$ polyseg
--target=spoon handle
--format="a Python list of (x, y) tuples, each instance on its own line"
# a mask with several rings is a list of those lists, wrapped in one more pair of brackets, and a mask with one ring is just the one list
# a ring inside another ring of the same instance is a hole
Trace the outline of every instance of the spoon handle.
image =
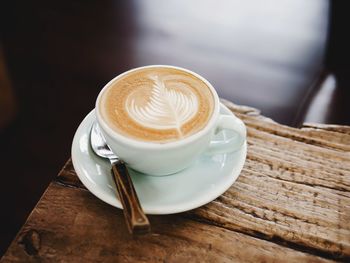
[(122, 160), (118, 160), (112, 163), (112, 171), (113, 177), (117, 187), (117, 191), (122, 204), (125, 218), (129, 232), (133, 234), (142, 234), (150, 232), (150, 224), (148, 219), (142, 209), (135, 190), (127, 169), (125, 164)]

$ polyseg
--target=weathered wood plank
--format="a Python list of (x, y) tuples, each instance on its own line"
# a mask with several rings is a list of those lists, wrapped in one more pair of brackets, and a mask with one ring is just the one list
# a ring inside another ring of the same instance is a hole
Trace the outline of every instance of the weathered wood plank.
[(82, 188), (81, 189), (87, 190), (83, 184), (81, 182), (77, 176), (72, 163), (71, 159), (69, 159), (61, 170), (58, 175), (54, 180), (55, 181), (58, 183), (68, 187)]
[[(162, 233), (161, 241), (169, 242), (170, 236), (174, 239), (172, 245), (187, 253), (199, 256), (209, 261), (215, 258), (222, 261), (242, 260), (238, 251), (229, 252), (223, 249), (225, 240), (239, 240), (248, 247), (252, 245), (251, 237), (254, 242), (258, 242), (258, 252), (239, 247), (241, 252), (256, 255), (260, 259), (275, 260), (260, 251), (260, 242), (265, 242), (264, 246), (272, 246), (279, 251), (281, 245), (312, 254), (346, 261), (350, 259), (350, 136), (346, 127), (328, 126), (306, 125), (301, 130), (281, 125), (263, 116), (254, 108), (239, 106), (225, 102), (236, 114), (244, 120), (248, 128), (248, 152), (246, 164), (236, 183), (223, 195), (209, 204), (182, 216), (160, 217), (152, 217), (156, 226), (156, 234)], [(87, 192), (75, 174), (70, 160), (53, 183), (54, 191), (64, 191), (56, 189), (60, 184), (63, 189), (69, 189), (84, 199), (88, 208), (91, 203), (100, 202), (100, 206), (107, 207)], [(167, 256), (173, 252), (163, 246), (155, 259), (146, 253), (144, 258), (139, 254), (133, 257), (128, 249), (114, 253), (108, 252), (125, 260), (138, 260), (142, 261), (163, 260), (177, 261), (178, 259)], [(33, 243), (27, 250), (35, 249), (38, 237), (35, 231), (29, 233), (31, 218), (11, 248), (15, 247), (20, 237), (24, 235)], [(217, 247), (206, 256), (201, 253), (206, 246), (207, 233), (215, 237)], [(61, 233), (59, 228), (71, 223), (72, 219), (62, 217), (62, 222), (53, 222), (51, 230), (47, 229), (52, 235)], [(45, 209), (40, 209), (41, 201), (33, 213), (39, 210), (44, 221), (48, 215)], [(61, 201), (53, 192), (50, 203)], [(80, 217), (84, 217), (84, 213), (92, 213), (86, 209), (81, 211)], [(60, 242), (73, 238), (65, 234)], [(130, 241), (128, 248), (132, 249), (138, 247)], [(116, 236), (116, 239), (128, 239), (122, 234)], [(116, 212), (111, 208), (113, 212), (100, 212), (112, 216)], [(243, 261), (256, 260), (248, 256)], [(194, 232), (185, 237), (185, 231)], [(72, 198), (72, 210), (76, 204)], [(116, 240), (114, 246), (122, 246)], [(306, 261), (314, 261), (311, 255)], [(171, 231), (167, 232), (165, 226), (170, 227)], [(182, 243), (186, 240), (188, 248)], [(219, 250), (223, 255), (216, 255)], [(103, 248), (102, 243), (96, 246)], [(57, 202), (57, 210), (61, 209)], [(122, 222), (118, 226), (123, 229)], [(155, 242), (146, 238), (147, 242)], [(65, 207), (61, 213), (66, 213)]]
[[(350, 135), (348, 131), (347, 126), (339, 126), (339, 131), (337, 131), (337, 125), (326, 125), (312, 126), (315, 127), (323, 127), (322, 131), (328, 131), (336, 132), (336, 134), (319, 132), (321, 133), (314, 133), (314, 129), (311, 130), (307, 129), (298, 129), (291, 127), (279, 124), (270, 119), (263, 116), (259, 115), (259, 111), (253, 108), (245, 107), (242, 109), (237, 105), (225, 100), (222, 100), (223, 103), (234, 112), (239, 117), (244, 120), (245, 124), (250, 127), (254, 128), (260, 131), (265, 131), (272, 134), (302, 142), (311, 145), (317, 145), (322, 147), (339, 149), (340, 150), (350, 152)], [(341, 133), (340, 138), (338, 137), (338, 133)]]
[(301, 181), (297, 179), (301, 176), (305, 180), (316, 178), (324, 181), (324, 187), (332, 187), (333, 184), (342, 189), (350, 189), (350, 180), (349, 176), (350, 171), (349, 158), (347, 154), (330, 150), (321, 149), (318, 151), (312, 146), (306, 147), (303, 150), (303, 144), (296, 149), (298, 143), (293, 143), (293, 145), (285, 145), (277, 136), (276, 139), (277, 147), (262, 138), (250, 140), (248, 158), (251, 160), (256, 160), (252, 167), (261, 168), (262, 163), (263, 164), (270, 166), (272, 170), (282, 176), (289, 174), (293, 176), (292, 180), (308, 183), (307, 181)]
[(328, 262), (328, 260), (291, 249), (266, 241), (235, 232), (219, 227), (195, 221), (183, 215), (163, 216), (154, 216), (150, 218), (153, 226), (153, 233), (148, 235), (133, 237), (128, 234), (121, 211), (105, 204), (91, 195), (89, 192), (76, 188), (65, 187), (56, 183), (52, 183), (39, 203), (19, 235), (0, 262), (145, 262), (277, 262), (288, 259), (288, 262)]
[(310, 128), (314, 129), (331, 131), (345, 134), (350, 135), (350, 126), (338, 125), (325, 124), (311, 123), (305, 123), (301, 126), (303, 126), (303, 128)]
[[(265, 131), (269, 133), (283, 137), (292, 139), (296, 141), (303, 142), (310, 145), (315, 145), (327, 148), (331, 148), (335, 149), (350, 152), (350, 143), (345, 144), (337, 142), (339, 140), (329, 140), (329, 135), (326, 139), (321, 133), (318, 137), (306, 130), (298, 129), (282, 125), (272, 122), (259, 121), (253, 116), (238, 114), (239, 117), (243, 119), (246, 124), (247, 125), (260, 131)], [(346, 142), (350, 142), (350, 135), (343, 134), (344, 138), (342, 139)]]
[[(215, 201), (204, 207), (194, 211), (196, 215), (223, 227), (254, 235), (260, 235), (267, 239), (272, 240), (276, 238), (282, 242), (291, 243), (316, 253), (329, 254), (343, 259), (349, 256), (349, 242), (350, 232), (348, 227), (350, 218), (348, 197), (344, 197), (307, 186), (300, 187), (293, 183), (266, 178), (258, 173), (252, 173), (247, 172), (229, 191)], [(264, 183), (264, 178), (269, 184)]]
[(230, 107), (246, 122), (248, 129), (248, 154), (246, 164), (237, 182), (222, 196), (212, 203), (193, 212), (198, 217), (227, 228), (254, 235), (260, 235), (267, 239), (275, 239), (320, 253), (332, 255), (341, 258), (350, 258), (350, 155), (347, 143), (350, 137), (347, 133), (334, 131), (334, 124), (331, 131), (324, 129), (301, 130), (280, 125), (270, 120), (260, 116), (254, 110), (250, 110), (253, 114), (248, 115), (236, 110), (237, 106)]
[[(257, 110), (247, 107), (242, 108), (228, 103), (226, 104), (245, 120), (248, 128), (248, 155), (244, 169), (237, 182), (220, 198), (214, 202), (195, 211), (195, 216), (201, 219), (226, 228), (254, 235), (259, 235), (270, 240), (278, 238), (279, 242), (293, 244), (306, 250), (342, 258), (350, 258), (350, 155), (343, 147), (349, 136), (344, 132), (334, 132), (335, 126), (331, 126), (332, 130), (323, 129), (301, 130), (280, 125), (260, 115)], [(72, 166), (68, 164), (66, 172), (62, 173), (59, 180), (66, 183), (75, 180), (75, 185), (79, 185)], [(338, 143), (320, 143), (317, 136), (319, 131), (324, 138)], [(263, 129), (259, 128), (272, 123), (275, 128)], [(291, 136), (281, 136), (286, 128)]]

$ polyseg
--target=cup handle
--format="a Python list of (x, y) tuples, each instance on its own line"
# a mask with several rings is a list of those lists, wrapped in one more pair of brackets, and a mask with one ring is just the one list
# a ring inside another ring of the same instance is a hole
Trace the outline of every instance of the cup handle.
[(216, 154), (232, 152), (238, 150), (242, 146), (246, 139), (246, 128), (244, 124), (240, 119), (233, 115), (220, 115), (217, 124), (215, 131), (215, 135), (221, 131), (226, 129), (234, 131), (235, 135), (231, 137), (226, 140), (211, 141), (208, 148), (207, 147), (206, 153), (211, 154)]

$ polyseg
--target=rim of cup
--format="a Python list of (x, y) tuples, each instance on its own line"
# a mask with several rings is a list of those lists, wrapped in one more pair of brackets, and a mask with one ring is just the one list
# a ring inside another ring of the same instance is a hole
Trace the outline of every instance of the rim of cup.
[[(168, 65), (149, 65), (131, 69), (125, 72), (118, 75), (108, 82), (102, 89), (99, 93), (96, 100), (95, 109), (97, 120), (102, 130), (119, 143), (129, 146), (133, 146), (139, 148), (157, 149), (164, 148), (174, 148), (182, 146), (190, 143), (199, 139), (204, 135), (210, 131), (215, 124), (220, 110), (220, 104), (218, 95), (216, 91), (209, 81), (203, 77), (196, 73), (190, 70), (180, 67)], [(102, 95), (113, 83), (122, 77), (132, 72), (148, 68), (155, 68), (157, 67), (177, 69), (188, 73), (194, 76), (204, 82), (210, 90), (213, 96), (214, 100), (214, 107), (212, 115), (204, 128), (193, 134), (180, 140), (168, 142), (151, 142), (143, 141), (122, 135), (111, 128), (101, 115), (99, 107)]]

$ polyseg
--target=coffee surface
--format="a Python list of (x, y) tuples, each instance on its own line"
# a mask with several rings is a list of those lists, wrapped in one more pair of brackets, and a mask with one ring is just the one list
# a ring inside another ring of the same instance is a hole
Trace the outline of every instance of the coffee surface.
[(127, 74), (113, 82), (103, 93), (101, 97), (100, 110), (102, 117), (109, 125), (113, 129), (124, 136), (143, 141), (151, 142), (164, 143), (179, 140), (187, 137), (197, 132), (205, 127), (213, 112), (214, 104), (214, 97), (208, 86), (200, 79), (187, 72), (177, 69), (162, 67), (155, 67), (151, 68), (139, 69)]

